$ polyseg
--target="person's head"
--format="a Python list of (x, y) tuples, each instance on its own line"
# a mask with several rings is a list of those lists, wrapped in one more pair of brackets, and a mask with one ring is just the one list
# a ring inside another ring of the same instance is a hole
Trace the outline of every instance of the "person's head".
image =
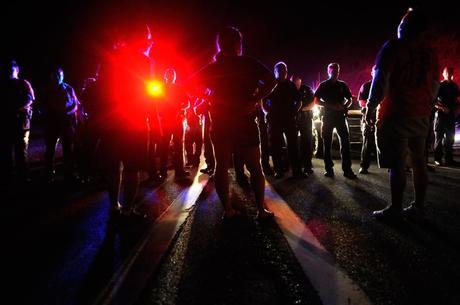
[(340, 72), (340, 67), (338, 63), (330, 63), (327, 68), (327, 72), (329, 77), (329, 79), (337, 80), (339, 76)]
[(406, 13), (402, 18), (397, 30), (397, 37), (400, 39), (410, 39), (417, 36), (422, 33), (427, 29), (428, 21), (426, 15), (419, 9), (409, 8)]
[(293, 81), (297, 89), (301, 89), (300, 88), (302, 84), (302, 80), (299, 76), (295, 76), (294, 78), (293, 76)]
[(226, 56), (242, 56), (242, 40), (243, 38), (241, 32), (237, 28), (228, 26), (230, 27), (226, 27), (218, 33), (216, 43), (218, 53), (220, 53)]
[(276, 79), (279, 80), (283, 81), (287, 79), (288, 75), (288, 71), (287, 66), (284, 62), (280, 61), (281, 62), (276, 63), (274, 67), (274, 74)]
[(57, 83), (59, 85), (63, 83), (64, 79), (64, 72), (62, 68), (63, 67), (55, 67), (57, 68), (53, 69), (51, 77), (53, 82)]
[(176, 71), (172, 68), (170, 68), (166, 70), (164, 74), (164, 80), (166, 84), (174, 84), (176, 81)]
[(376, 66), (374, 65), (371, 70), (371, 75), (373, 79), (375, 76), (376, 70)]
[(136, 24), (127, 25), (121, 29), (117, 29), (115, 32), (115, 38), (113, 46), (114, 49), (122, 49), (128, 46), (132, 50), (138, 51), (143, 53), (149, 51), (153, 44), (151, 32), (149, 26), (146, 24), (141, 22)]
[(454, 68), (452, 67), (445, 67), (443, 70), (443, 74), (444, 80), (452, 81), (453, 80), (454, 72)]
[(19, 66), (15, 60), (12, 60), (9, 64), (9, 77), (13, 79), (13, 78), (16, 79), (19, 77)]

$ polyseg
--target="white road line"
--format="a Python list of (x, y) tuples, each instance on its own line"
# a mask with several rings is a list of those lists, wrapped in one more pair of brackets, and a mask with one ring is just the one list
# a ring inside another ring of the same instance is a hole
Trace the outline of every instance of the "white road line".
[[(155, 222), (150, 229), (132, 251), (131, 254), (114, 274), (111, 279), (92, 304), (97, 305), (120, 304), (127, 305), (132, 304), (143, 290), (144, 286), (164, 254), (168, 249), (177, 232), (189, 214), (191, 209), (209, 180), (208, 176), (200, 173), (199, 168), (191, 186), (184, 190), (179, 195)], [(140, 256), (149, 258), (149, 261), (142, 260), (142, 265), (139, 260)], [(137, 282), (135, 286), (130, 283), (129, 287), (124, 286), (132, 280)]]
[(295, 213), (289, 206), (276, 192), (266, 181), (265, 192), (267, 207), (274, 212), (276, 216), (276, 221), (283, 233), (306, 275), (311, 281), (318, 293), (324, 305), (368, 305), (372, 304), (367, 296), (360, 288), (340, 267), (336, 265), (333, 258), (321, 244), (306, 225)]

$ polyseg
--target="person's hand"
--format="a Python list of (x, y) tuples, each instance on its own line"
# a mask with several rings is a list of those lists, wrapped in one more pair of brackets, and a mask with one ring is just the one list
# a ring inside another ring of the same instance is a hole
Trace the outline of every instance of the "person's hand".
[(374, 110), (370, 110), (367, 106), (365, 109), (365, 121), (368, 126), (374, 126), (375, 124), (375, 120), (376, 120), (375, 116), (375, 112)]

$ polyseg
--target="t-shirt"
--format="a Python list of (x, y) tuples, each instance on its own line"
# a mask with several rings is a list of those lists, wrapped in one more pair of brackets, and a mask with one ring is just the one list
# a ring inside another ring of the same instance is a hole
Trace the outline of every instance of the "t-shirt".
[(362, 99), (363, 100), (367, 102), (367, 101), (369, 97), (372, 81), (367, 81), (369, 82), (366, 82), (362, 85), (358, 94), (358, 101), (360, 102), (360, 106), (361, 108), (365, 108), (366, 106), (366, 104), (361, 104)]
[(370, 106), (376, 106), (379, 102), (378, 119), (388, 119), (430, 116), (435, 98), (439, 76), (438, 63), (437, 58), (432, 48), (422, 39), (405, 40), (404, 39), (391, 40), (384, 44), (379, 53), (376, 60), (376, 73), (374, 78), (369, 100)]
[[(315, 93), (315, 97), (322, 99), (325, 103), (330, 105), (337, 104), (344, 105), (345, 99), (349, 100), (352, 99), (352, 94), (348, 86), (345, 82), (339, 80), (335, 81), (331, 79), (322, 82), (318, 87)], [(324, 117), (333, 116), (346, 116), (347, 110), (340, 111), (331, 109), (324, 107)]]
[(177, 126), (184, 117), (185, 114), (183, 110), (187, 106), (188, 102), (188, 98), (184, 90), (179, 86), (175, 84), (166, 84), (164, 87), (164, 94), (162, 98), (157, 99), (158, 108), (160, 120), (163, 127), (173, 127)]
[(290, 120), (294, 119), (298, 111), (301, 101), (301, 94), (292, 81), (288, 80), (278, 81), (277, 85), (273, 91), (266, 99), (266, 103), (268, 107), (268, 112), (267, 116), (269, 121)]
[(224, 129), (228, 130), (232, 128), (236, 129), (241, 128), (255, 122), (255, 108), (253, 107), (256, 103), (253, 97), (256, 89), (266, 74), (271, 72), (266, 67), (257, 60), (253, 58), (245, 56), (221, 56), (215, 61), (207, 65), (194, 76), (190, 81), (191, 85), (210, 89), (209, 108), (212, 118), (213, 129)]
[(71, 111), (78, 104), (78, 100), (75, 93), (73, 88), (69, 85), (64, 82), (58, 85), (53, 84), (48, 87), (44, 101), (44, 109), (48, 119), (59, 119), (67, 117), (67, 112)]
[(112, 52), (104, 64), (99, 82), (102, 87), (103, 92), (101, 95), (103, 99), (105, 116), (105, 124), (104, 128), (122, 131), (144, 132), (148, 130), (148, 117), (154, 107), (154, 100), (147, 94), (147, 84), (151, 76), (151, 63), (149, 58), (137, 50), (131, 50), (128, 48)]
[(2, 80), (0, 83), (0, 88), (2, 96), (2, 110), (0, 115), (2, 123), (8, 128), (12, 126), (17, 126), (25, 130), (30, 129), (30, 121), (32, 114), (32, 108), (30, 107), (24, 112), (19, 111), (19, 109), (25, 106), (35, 99), (33, 90), (29, 82), (23, 79), (12, 79), (8, 78)]
[(301, 97), (302, 108), (303, 107), (305, 107), (309, 105), (313, 102), (314, 94), (313, 90), (308, 86), (302, 84), (299, 90)]
[(438, 94), (438, 98), (442, 103), (444, 105), (450, 109), (449, 113), (455, 116), (455, 112), (458, 104), (457, 100), (460, 95), (460, 91), (458, 86), (455, 82), (451, 81), (446, 81), (446, 80), (441, 82)]

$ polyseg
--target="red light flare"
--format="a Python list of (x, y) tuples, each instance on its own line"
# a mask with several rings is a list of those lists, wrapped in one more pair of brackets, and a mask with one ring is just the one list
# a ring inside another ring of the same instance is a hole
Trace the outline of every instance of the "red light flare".
[(163, 83), (157, 80), (151, 80), (146, 82), (146, 88), (147, 94), (153, 97), (161, 97), (165, 94), (164, 89)]
[(154, 62), (154, 73), (156, 78), (163, 78), (164, 71), (170, 68), (176, 69), (177, 77), (177, 81), (180, 82), (186, 80), (195, 68), (186, 49), (181, 44), (178, 38), (170, 35), (166, 36), (153, 33), (153, 39), (154, 43), (150, 51), (150, 56)]

